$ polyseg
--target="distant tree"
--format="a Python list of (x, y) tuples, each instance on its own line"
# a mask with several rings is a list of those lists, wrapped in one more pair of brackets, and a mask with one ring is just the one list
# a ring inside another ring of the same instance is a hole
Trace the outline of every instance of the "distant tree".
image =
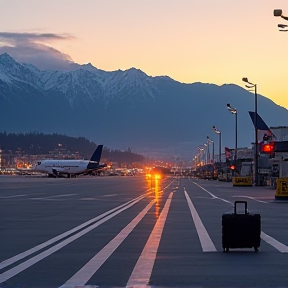
[[(55, 149), (63, 148), (73, 154), (77, 152), (86, 159), (89, 159), (96, 148), (97, 144), (83, 137), (74, 137), (58, 134), (45, 134), (37, 132), (24, 133), (14, 133), (0, 132), (0, 149), (4, 151), (11, 151), (14, 153), (21, 151), (21, 154), (28, 154), (32, 155), (47, 154)], [(106, 147), (104, 147), (102, 156), (108, 161), (129, 164), (136, 162), (141, 162), (145, 160), (144, 156), (138, 154), (132, 153), (131, 148), (128, 148), (128, 151), (123, 152), (119, 150), (112, 150)]]

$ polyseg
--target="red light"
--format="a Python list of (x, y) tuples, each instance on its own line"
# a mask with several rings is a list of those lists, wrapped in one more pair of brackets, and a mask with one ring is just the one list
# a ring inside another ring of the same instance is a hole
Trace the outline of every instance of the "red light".
[(229, 168), (232, 170), (236, 169), (235, 168), (235, 166), (233, 165)]
[(272, 144), (264, 144), (262, 148), (262, 151), (268, 153), (269, 153), (273, 152), (274, 148), (274, 145)]

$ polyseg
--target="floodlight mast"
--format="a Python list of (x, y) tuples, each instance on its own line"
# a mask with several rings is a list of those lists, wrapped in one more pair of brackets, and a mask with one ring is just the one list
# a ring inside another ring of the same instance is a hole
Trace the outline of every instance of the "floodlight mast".
[(214, 165), (214, 141), (213, 140), (208, 137), (210, 136), (207, 136), (207, 140), (209, 144), (210, 143), (211, 144), (212, 142), (212, 161)]
[(208, 145), (205, 143), (201, 145), (205, 146), (203, 147), (204, 157), (204, 164), (206, 165), (208, 161)]
[(238, 134), (237, 129), (238, 131), (237, 124), (237, 109), (232, 107), (231, 107), (230, 103), (227, 103), (227, 108), (231, 113), (235, 115), (235, 148), (234, 159), (235, 163), (234, 163), (236, 166), (237, 154), (237, 137), (238, 139), (237, 134)]
[(201, 153), (204, 151), (205, 152), (203, 147), (200, 146), (202, 145), (198, 146), (200, 159), (200, 166), (202, 166), (202, 161), (204, 157), (205, 156)]
[[(275, 17), (280, 17), (285, 20), (288, 21), (288, 16), (283, 15), (282, 13), (282, 9), (275, 9), (273, 13)], [(288, 30), (288, 29), (283, 29), (288, 27), (288, 25), (282, 24), (278, 24), (278, 28), (282, 28), (278, 31), (285, 32), (287, 32)]]
[(217, 129), (214, 125), (212, 128), (215, 133), (218, 134), (219, 134), (219, 161), (221, 165), (221, 131), (217, 130)]
[(242, 78), (242, 82), (243, 81), (251, 85), (245, 85), (248, 89), (254, 88), (255, 102), (254, 120), (255, 136), (255, 141), (254, 148), (255, 146), (254, 153), (254, 162), (255, 176), (254, 174), (255, 180), (254, 178), (256, 187), (257, 186), (259, 185), (258, 180), (259, 180), (258, 177), (258, 125), (257, 120), (258, 116), (257, 111), (257, 84), (256, 84), (249, 82), (247, 77)]
[(282, 9), (274, 9), (273, 13), (275, 17), (280, 17), (285, 20), (288, 21), (288, 16), (283, 15), (282, 13)]

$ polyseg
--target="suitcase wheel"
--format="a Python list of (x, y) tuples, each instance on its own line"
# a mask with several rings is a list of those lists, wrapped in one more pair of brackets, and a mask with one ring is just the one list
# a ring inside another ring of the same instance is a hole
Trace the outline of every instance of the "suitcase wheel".
[(259, 247), (254, 246), (254, 249), (256, 253), (259, 252)]

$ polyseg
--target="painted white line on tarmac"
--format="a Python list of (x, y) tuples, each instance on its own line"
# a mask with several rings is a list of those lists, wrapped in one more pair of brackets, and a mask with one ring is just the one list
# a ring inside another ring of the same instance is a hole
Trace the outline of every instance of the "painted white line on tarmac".
[(210, 195), (211, 195), (212, 198), (217, 199), (223, 201), (227, 203), (229, 203), (233, 205), (234, 205), (232, 202), (222, 198), (216, 196), (204, 188), (200, 185), (195, 182), (194, 182), (190, 180), (191, 182), (199, 187)]
[(57, 236), (49, 240), (30, 249), (26, 251), (16, 255), (0, 263), (0, 270), (24, 258), (48, 246), (68, 236), (73, 233), (74, 233), (83, 228), (101, 219), (117, 210), (122, 208), (131, 203), (142, 200), (145, 196), (145, 194), (137, 197), (123, 204), (104, 213), (76, 227)]
[(288, 246), (287, 246), (280, 242), (270, 236), (266, 234), (262, 231), (261, 232), (261, 236), (262, 240), (263, 240), (278, 250), (279, 252), (284, 253), (288, 253)]
[(45, 197), (33, 198), (30, 199), (34, 200), (53, 200), (55, 198), (64, 197), (68, 197), (78, 195), (76, 194), (64, 194), (60, 195), (50, 196)]
[(86, 284), (89, 280), (106, 261), (127, 237), (133, 230), (136, 226), (143, 218), (155, 203), (155, 200), (152, 200), (124, 229), (113, 239), (100, 251), (86, 264), (76, 273), (64, 284), (59, 288), (73, 288), (76, 286), (82, 286)]
[[(129, 208), (140, 201), (142, 199), (140, 199), (133, 202), (121, 209), (113, 213), (108, 215), (92, 225), (75, 234), (59, 243), (52, 247), (27, 260), (24, 262), (0, 274), (0, 283), (4, 282), (9, 279), (23, 271), (52, 254), (64, 247), (70, 243), (84, 235), (120, 213)], [(141, 197), (144, 198), (145, 196)]]
[(163, 190), (167, 189), (170, 185), (173, 185), (171, 184), (175, 182), (175, 179), (174, 179), (164, 187), (163, 187), (162, 191)]
[(28, 195), (30, 194), (23, 194), (19, 195), (15, 195), (7, 196), (0, 197), (0, 199), (7, 199), (12, 198), (23, 197)]
[(159, 217), (154, 227), (144, 248), (131, 274), (126, 287), (147, 287), (150, 279), (155, 260), (162, 234), (169, 210), (173, 195), (173, 192), (171, 192)]
[[(272, 246), (280, 252), (283, 253), (288, 253), (288, 246), (285, 245), (272, 237), (261, 231), (261, 239)], [(191, 182), (195, 184), (204, 190), (208, 193), (214, 198), (216, 198), (224, 201), (233, 204), (233, 203), (224, 199), (218, 197), (214, 195), (196, 183), (191, 181)], [(265, 203), (269, 204), (269, 202), (267, 202), (255, 199), (256, 198), (245, 196), (233, 196), (236, 197), (244, 197), (249, 198), (256, 201)]]
[(215, 246), (212, 241), (208, 233), (199, 216), (187, 192), (184, 187), (184, 192), (190, 211), (196, 228), (197, 232), (202, 248), (203, 252), (215, 252), (217, 251)]
[(231, 197), (247, 198), (258, 202), (263, 203), (269, 204), (269, 202), (261, 200), (256, 199), (253, 197), (240, 195), (236, 196), (238, 195), (235, 195)]

